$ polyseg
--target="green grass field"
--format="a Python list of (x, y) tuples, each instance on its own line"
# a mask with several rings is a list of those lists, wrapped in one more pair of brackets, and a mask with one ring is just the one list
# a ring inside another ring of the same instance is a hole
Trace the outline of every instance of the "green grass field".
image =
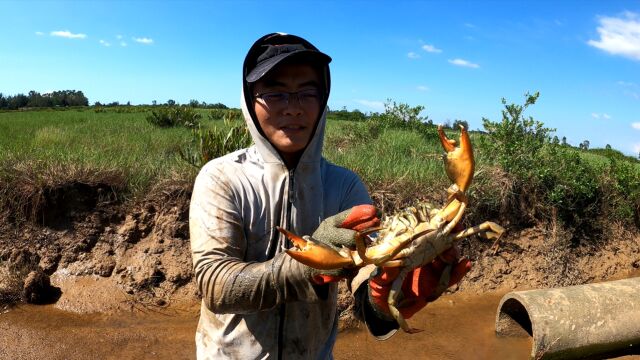
[(136, 113), (96, 112), (89, 110), (69, 110), (67, 111), (29, 111), (0, 113), (0, 161), (29, 161), (60, 166), (70, 165), (98, 170), (120, 169), (127, 173), (132, 191), (145, 191), (148, 185), (175, 172), (181, 173), (190, 170), (188, 165), (180, 160), (176, 155), (175, 145), (187, 142), (191, 135), (189, 130), (181, 127), (163, 129), (154, 127), (145, 120), (146, 113)]
[[(121, 190), (125, 198), (143, 196), (153, 185), (168, 179), (180, 179), (186, 183), (192, 182), (199, 170), (180, 158), (178, 150), (193, 142), (193, 132), (185, 127), (159, 128), (147, 122), (148, 108), (79, 108), (78, 109), (0, 112), (0, 185), (12, 187), (27, 182), (46, 186), (59, 181), (70, 181), (76, 173), (85, 176), (118, 173), (125, 183)], [(496, 170), (498, 166), (481, 146), (480, 133), (471, 133), (476, 159), (476, 179), (469, 193), (484, 212), (496, 216), (524, 217), (523, 209), (517, 210), (517, 202), (530, 201), (544, 203), (543, 211), (549, 212), (553, 206), (561, 209), (570, 222), (574, 213), (587, 218), (615, 212), (615, 219), (631, 222), (640, 210), (640, 162), (614, 154), (615, 163), (602, 152), (588, 152), (565, 147), (560, 154), (541, 163), (523, 164), (529, 168), (526, 178)], [(450, 183), (444, 172), (442, 158), (443, 151), (435, 134), (394, 127), (381, 128), (362, 122), (328, 120), (325, 148), (325, 158), (359, 174), (372, 191), (403, 193), (405, 198), (434, 198), (433, 192), (443, 193)], [(223, 121), (209, 119), (210, 110), (198, 110), (202, 115), (201, 126), (205, 129), (227, 126)], [(448, 137), (458, 139), (457, 131), (447, 130)], [(0, 188), (0, 198), (12, 190)], [(568, 169), (563, 173), (558, 173), (557, 169)], [(528, 186), (533, 181), (535, 188)]]
[[(98, 112), (87, 110), (1, 112), (0, 117), (0, 161), (33, 161), (48, 164), (81, 166), (92, 169), (123, 169), (131, 179), (132, 190), (145, 192), (147, 185), (177, 173), (188, 177), (193, 176), (194, 170), (178, 156), (178, 147), (187, 145), (191, 138), (191, 131), (183, 127), (165, 128), (154, 127), (145, 120), (146, 112)], [(383, 136), (373, 139), (363, 138), (346, 130), (351, 124), (344, 121), (329, 121), (325, 143), (325, 156), (331, 161), (354, 170), (368, 182), (397, 182), (399, 178), (409, 182), (446, 182), (441, 159), (442, 150), (436, 138), (429, 142), (421, 135), (404, 130), (391, 130)], [(223, 126), (222, 121), (208, 120), (205, 109), (202, 123), (203, 127)]]

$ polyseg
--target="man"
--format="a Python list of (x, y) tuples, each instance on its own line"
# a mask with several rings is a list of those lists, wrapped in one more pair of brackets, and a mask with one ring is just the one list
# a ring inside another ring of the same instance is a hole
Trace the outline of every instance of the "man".
[[(338, 228), (363, 229), (379, 222), (364, 184), (353, 172), (327, 162), (321, 155), (326, 119), (326, 107), (330, 89), (329, 56), (318, 51), (311, 43), (297, 36), (276, 33), (263, 36), (251, 47), (244, 61), (242, 110), (255, 145), (211, 161), (203, 167), (195, 182), (190, 211), (190, 235), (196, 279), (203, 298), (196, 340), (198, 358), (330, 358), (337, 331), (336, 296), (338, 275), (314, 270), (297, 262), (282, 251), (290, 244), (276, 229), (277, 225), (298, 234), (312, 234), (318, 240), (334, 246), (353, 245), (354, 230), (331, 231)], [(374, 335), (388, 336), (398, 327), (380, 301), (387, 293), (394, 272), (381, 269), (371, 281), (367, 281), (372, 269), (362, 269), (352, 282), (363, 317)], [(368, 291), (371, 282), (377, 290)]]

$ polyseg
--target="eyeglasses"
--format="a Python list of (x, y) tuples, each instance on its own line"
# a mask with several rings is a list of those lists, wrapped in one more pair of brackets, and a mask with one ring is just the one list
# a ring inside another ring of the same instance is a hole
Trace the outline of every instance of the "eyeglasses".
[(290, 98), (294, 96), (298, 99), (298, 103), (302, 106), (318, 105), (320, 101), (320, 91), (316, 88), (297, 91), (299, 92), (268, 92), (255, 94), (255, 97), (262, 100), (269, 108), (283, 108), (288, 106)]

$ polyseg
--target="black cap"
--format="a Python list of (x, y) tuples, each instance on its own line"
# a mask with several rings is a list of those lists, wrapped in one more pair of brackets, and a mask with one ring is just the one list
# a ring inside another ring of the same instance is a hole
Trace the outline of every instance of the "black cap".
[(309, 43), (285, 43), (283, 44), (272, 44), (262, 45), (263, 50), (261, 54), (257, 57), (255, 65), (246, 76), (246, 82), (254, 82), (258, 80), (278, 64), (286, 59), (290, 59), (294, 57), (300, 57), (308, 59), (310, 63), (325, 66), (333, 60), (329, 56), (319, 51)]

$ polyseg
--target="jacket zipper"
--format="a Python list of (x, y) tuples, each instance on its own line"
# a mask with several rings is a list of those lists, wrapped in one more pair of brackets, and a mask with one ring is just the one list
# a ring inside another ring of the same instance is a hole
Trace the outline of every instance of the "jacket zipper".
[[(291, 210), (294, 199), (294, 169), (289, 169), (289, 181), (286, 214), (286, 218), (285, 229), (291, 229), (291, 225), (292, 221), (291, 216)], [(285, 317), (286, 312), (285, 303), (280, 305), (279, 313), (280, 313), (279, 319), (278, 336), (278, 360), (283, 358), (284, 327)], [(288, 247), (289, 240), (285, 238), (285, 246)]]

